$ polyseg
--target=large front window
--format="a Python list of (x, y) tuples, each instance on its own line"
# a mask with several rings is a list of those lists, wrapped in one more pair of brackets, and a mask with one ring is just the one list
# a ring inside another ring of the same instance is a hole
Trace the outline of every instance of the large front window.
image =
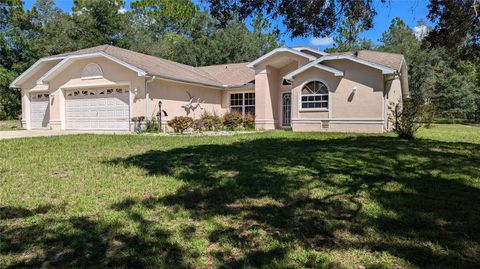
[(328, 89), (325, 84), (319, 81), (313, 81), (306, 84), (303, 88), (301, 94), (301, 107), (306, 109), (313, 108), (323, 108), (328, 109)]
[(230, 111), (236, 111), (244, 115), (248, 114), (255, 115), (255, 93), (234, 93), (230, 94)]

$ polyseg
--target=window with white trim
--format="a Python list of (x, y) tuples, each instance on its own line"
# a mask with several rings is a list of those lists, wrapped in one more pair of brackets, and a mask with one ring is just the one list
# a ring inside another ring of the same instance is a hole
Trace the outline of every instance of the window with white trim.
[(230, 111), (236, 111), (244, 115), (248, 114), (255, 115), (255, 93), (234, 93), (230, 94)]
[(301, 92), (301, 108), (307, 109), (314, 108), (323, 108), (328, 109), (328, 89), (325, 84), (319, 81), (313, 81), (306, 84), (303, 88)]

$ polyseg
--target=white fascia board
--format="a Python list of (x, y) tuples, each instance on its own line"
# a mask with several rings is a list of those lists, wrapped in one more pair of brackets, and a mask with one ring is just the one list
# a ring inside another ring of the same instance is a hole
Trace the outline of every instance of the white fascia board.
[(285, 76), (284, 75), (284, 79), (288, 80), (292, 80), (295, 76), (301, 73), (315, 65), (319, 63), (325, 56), (323, 56), (314, 61), (303, 66), (291, 72)]
[(397, 72), (394, 69), (378, 64), (367, 61), (351, 55), (329, 55), (322, 57), (322, 61), (335, 60), (340, 60), (344, 59), (349, 60), (368, 66), (382, 71), (382, 74), (394, 74)]
[(303, 46), (299, 46), (301, 47), (297, 47), (291, 48), (298, 51), (305, 50), (307, 50), (311, 52), (319, 54), (323, 56), (328, 55), (328, 53), (323, 51), (318, 50)]
[(295, 76), (311, 68), (316, 68), (333, 74), (335, 77), (344, 76), (344, 72), (340, 70), (321, 64), (317, 63), (315, 64), (311, 63), (313, 64), (309, 64), (309, 66), (303, 66), (307, 68), (301, 68), (297, 69), (283, 77), (285, 79), (290, 81), (294, 79)]
[(275, 54), (281, 52), (289, 52), (299, 56), (304, 57), (312, 61), (316, 59), (318, 59), (317, 58), (311, 55), (286, 47), (281, 47), (283, 48), (279, 48), (275, 49), (264, 55), (252, 62), (247, 65), (247, 67), (252, 68), (253, 68), (258, 64), (261, 62), (262, 62), (269, 58)]
[(60, 56), (56, 57), (50, 57), (42, 58), (37, 61), (25, 71), (14, 80), (13, 80), (9, 86), (11, 88), (17, 88), (17, 83), (18, 83), (23, 80), (26, 79), (32, 75), (34, 70), (40, 65), (45, 62), (56, 60), (61, 60), (65, 58), (67, 56)]
[(53, 77), (65, 68), (75, 60), (80, 59), (85, 59), (97, 57), (104, 57), (117, 63), (127, 68), (137, 72), (138, 76), (146, 76), (147, 72), (144, 71), (117, 58), (103, 52), (96, 52), (94, 53), (75, 55), (68, 56), (37, 80), (37, 84), (43, 84), (43, 82)]

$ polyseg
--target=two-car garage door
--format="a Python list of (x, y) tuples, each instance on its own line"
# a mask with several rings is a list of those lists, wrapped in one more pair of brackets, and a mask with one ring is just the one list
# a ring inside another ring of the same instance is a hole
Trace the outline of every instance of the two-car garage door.
[(66, 130), (116, 130), (129, 131), (129, 93), (128, 89), (122, 88), (106, 88), (104, 89), (82, 89), (66, 91)]

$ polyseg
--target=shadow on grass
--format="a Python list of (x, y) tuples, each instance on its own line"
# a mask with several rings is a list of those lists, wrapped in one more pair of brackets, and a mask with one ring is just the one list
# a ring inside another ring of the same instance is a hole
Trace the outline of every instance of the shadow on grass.
[[(185, 182), (176, 192), (159, 197), (129, 198), (111, 206), (111, 210), (125, 213), (129, 220), (140, 228), (138, 233), (130, 234), (114, 224), (106, 224), (86, 218), (73, 218), (63, 222), (47, 221), (20, 228), (1, 227), (0, 253), (22, 253), (27, 249), (46, 249), (43, 256), (20, 262), (16, 266), (42, 266), (103, 267), (191, 267), (184, 260), (199, 254), (173, 242), (175, 237), (187, 242), (196, 231), (195, 225), (175, 234), (171, 234), (143, 216), (137, 209), (155, 210), (160, 207), (167, 208), (172, 212), (186, 212), (194, 224), (214, 223), (207, 233), (208, 248), (207, 253), (213, 260), (210, 265), (217, 267), (267, 267), (290, 266), (323, 268), (335, 267), (328, 258), (318, 257), (318, 251), (338, 251), (342, 254), (358, 249), (374, 252), (385, 252), (407, 264), (424, 268), (478, 268), (480, 264), (480, 188), (480, 144), (450, 143), (422, 140), (410, 142), (379, 136), (359, 136), (340, 139), (321, 140), (307, 139), (260, 139), (224, 145), (203, 145), (159, 151), (154, 150), (126, 158), (111, 160), (107, 164), (143, 168), (149, 176), (169, 175)], [(384, 265), (371, 264), (372, 267), (380, 268)], [(48, 234), (36, 240), (39, 234)]]

